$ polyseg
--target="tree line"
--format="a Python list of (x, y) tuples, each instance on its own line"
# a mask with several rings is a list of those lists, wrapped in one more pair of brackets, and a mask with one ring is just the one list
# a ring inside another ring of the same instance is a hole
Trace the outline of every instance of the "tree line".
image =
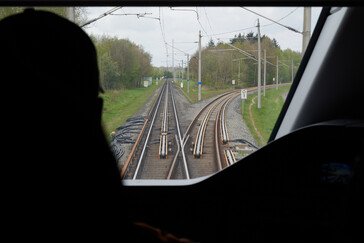
[[(240, 88), (247, 87), (257, 86), (258, 66), (256, 61), (243, 54), (230, 46), (231, 45), (247, 52), (258, 60), (257, 48), (258, 50), (258, 35), (251, 32), (246, 35), (236, 35), (230, 40), (230, 45), (221, 42), (216, 44), (211, 39), (208, 44), (202, 51), (202, 67), (201, 80), (203, 85), (218, 88), (231, 87), (232, 80), (235, 80), (235, 86)], [(261, 38), (261, 58), (262, 62), (261, 69), (262, 74), (261, 79), (263, 83), (263, 50), (266, 50), (267, 63), (266, 64), (266, 84), (273, 84), (273, 78), (276, 78), (276, 71), (277, 57), (278, 55), (279, 64), (278, 68), (279, 82), (285, 83), (292, 81), (292, 60), (294, 74), (296, 73), (298, 65), (301, 61), (301, 54), (290, 49), (282, 50), (276, 40), (264, 35)], [(198, 77), (198, 50), (192, 57), (190, 63), (190, 71), (195, 79)], [(240, 73), (239, 71), (240, 64)]]
[[(91, 36), (97, 50), (101, 84), (106, 91), (112, 89), (133, 88), (142, 87), (142, 78), (148, 76), (159, 77), (163, 76), (168, 77), (173, 76), (169, 71), (152, 67), (151, 62), (152, 56), (141, 47), (128, 40), (115, 37), (103, 36)], [(258, 68), (257, 61), (251, 59), (231, 47), (227, 44), (220, 42), (216, 44), (211, 39), (207, 46), (202, 49), (202, 84), (211, 87), (220, 88), (231, 87), (232, 80), (235, 80), (235, 87), (249, 87), (257, 85), (257, 74)], [(276, 40), (264, 35), (261, 38), (261, 50), (266, 50), (267, 61), (266, 70), (266, 84), (272, 84), (277, 72), (276, 66), (277, 62), (277, 55), (280, 62), (278, 70), (279, 76), (279, 82), (290, 82), (292, 79), (292, 68), (291, 66), (292, 60), (294, 65), (294, 75), (297, 70), (297, 66), (301, 61), (301, 54), (290, 49), (282, 50)], [(240, 34), (236, 35), (230, 40), (230, 44), (249, 53), (257, 59), (258, 39), (258, 35), (251, 32), (247, 34)], [(189, 64), (190, 68), (191, 79), (198, 77), (198, 50), (192, 57)], [(5, 7), (0, 9), (0, 19), (12, 14), (22, 12), (25, 8), (17, 7)], [(75, 10), (76, 23), (80, 24), (86, 22), (87, 18), (86, 8), (78, 7)], [(36, 9), (40, 9), (53, 12), (64, 17), (66, 16), (66, 8), (62, 7), (43, 7)], [(261, 77), (263, 81), (263, 64)]]
[[(8, 16), (19, 13), (23, 12), (26, 7), (3, 7), (1, 8), (0, 9), (0, 20)], [(86, 22), (87, 18), (87, 13), (86, 8), (82, 7), (75, 7), (75, 20), (76, 24), (81, 24)], [(66, 18), (66, 7), (35, 7), (36, 10), (40, 10), (52, 12), (65, 18)]]
[(148, 77), (153, 75), (153, 69), (151, 62), (152, 56), (141, 47), (126, 39), (120, 39), (116, 37), (100, 36), (96, 37), (91, 35), (91, 37), (95, 44), (97, 52), (100, 75), (100, 82), (105, 90), (128, 88), (137, 88), (142, 87), (143, 77)]
[[(105, 36), (90, 36), (95, 45), (97, 52), (100, 77), (100, 82), (103, 88), (107, 90), (113, 89), (130, 88), (142, 87), (142, 77), (153, 75), (153, 68), (151, 64), (151, 55), (145, 51), (142, 47), (135, 44), (128, 40)], [(0, 9), (0, 20), (11, 15), (23, 12), (25, 8), (23, 7), (4, 7)], [(87, 20), (87, 12), (85, 7), (75, 7), (75, 22), (79, 25), (85, 23)], [(40, 10), (49, 11), (66, 18), (66, 7), (38, 7), (35, 9)]]

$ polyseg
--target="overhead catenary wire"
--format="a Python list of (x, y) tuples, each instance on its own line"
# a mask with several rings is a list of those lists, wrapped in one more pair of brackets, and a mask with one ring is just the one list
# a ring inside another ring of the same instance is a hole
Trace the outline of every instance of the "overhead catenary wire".
[(168, 56), (169, 56), (168, 52), (168, 48), (166, 40), (165, 34), (164, 19), (163, 21), (163, 25), (162, 22), (161, 11), (161, 7), (159, 7), (159, 16), (158, 21), (159, 19), (159, 24), (162, 35), (163, 41), (165, 46), (167, 58), (166, 62), (168, 68)]
[[(225, 32), (217, 33), (213, 33), (212, 37), (213, 36), (216, 36), (223, 35), (227, 34), (236, 33), (240, 31), (250, 30), (256, 28), (256, 26), (252, 26), (248, 27), (240, 29)], [(280, 21), (286, 18), (298, 9), (300, 7), (298, 7), (296, 8), (281, 18), (277, 20), (272, 23), (259, 26), (261, 27), (261, 28), (269, 26), (275, 24)], [(232, 38), (228, 38), (226, 39), (230, 39)], [(220, 39), (222, 39), (221, 37)]]
[(214, 36), (214, 32), (211, 26), (211, 24), (208, 17), (207, 12), (205, 7), (204, 6), (204, 11), (206, 18), (207, 21), (211, 31)]
[[(206, 36), (210, 37), (210, 36), (205, 29), (201, 23), (199, 18), (197, 18), (197, 20), (202, 30), (206, 35)], [(197, 13), (198, 9), (197, 7), (196, 7), (197, 12), (196, 10)]]
[(240, 7), (247, 11), (251, 12), (252, 13), (268, 20), (283, 27), (288, 29), (294, 32), (301, 34), (303, 34), (302, 32), (295, 29), (291, 27), (280, 23), (272, 19), (260, 14), (245, 7)]
[(176, 9), (171, 7), (169, 8), (173, 11), (191, 11), (196, 13), (197, 17), (197, 21), (205, 34), (210, 37), (211, 35), (208, 34), (205, 29), (202, 25), (200, 21), (199, 12), (198, 14), (198, 9), (196, 6), (196, 10), (192, 9)]
[(108, 15), (110, 15), (114, 12), (122, 8), (123, 7), (115, 7), (110, 10), (102, 14), (98, 17), (88, 21), (85, 23), (81, 25), (80, 26), (80, 27), (84, 27), (104, 17)]
[(296, 8), (284, 16), (272, 23), (259, 26), (262, 27), (260, 28), (265, 27), (275, 24), (276, 23), (274, 22), (279, 22), (286, 18), (296, 11), (299, 7), (296, 7)]

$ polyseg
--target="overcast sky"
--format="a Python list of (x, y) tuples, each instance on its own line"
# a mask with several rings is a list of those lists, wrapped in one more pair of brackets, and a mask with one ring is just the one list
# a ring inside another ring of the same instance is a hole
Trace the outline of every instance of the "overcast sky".
[[(257, 34), (257, 28), (256, 26), (258, 17), (261, 27), (261, 35), (266, 35), (271, 38), (275, 38), (282, 49), (290, 49), (301, 52), (302, 44), (302, 35), (291, 31), (270, 21), (239, 7), (197, 7), (177, 7), (172, 9), (165, 7), (125, 7), (114, 12), (116, 14), (142, 14), (146, 13), (144, 18), (139, 18), (135, 15), (111, 16), (107, 16), (89, 25), (84, 29), (89, 33), (95, 35), (102, 35), (115, 36), (119, 38), (128, 39), (138, 45), (141, 45), (145, 51), (151, 54), (153, 66), (167, 66), (167, 52), (165, 42), (172, 46), (173, 39), (176, 48), (192, 55), (198, 48), (198, 44), (192, 42), (197, 42), (199, 29), (202, 33), (202, 46), (206, 46), (211, 37), (216, 44), (219, 40), (223, 42), (228, 42), (230, 38), (239, 33), (246, 34), (252, 31)], [(285, 25), (300, 31), (303, 29), (303, 8), (299, 7), (263, 8), (255, 8), (249, 7), (249, 9)], [(89, 20), (99, 16), (113, 7), (92, 7), (87, 9), (87, 16)], [(321, 8), (312, 8), (311, 25), (313, 31), (321, 10)], [(186, 59), (182, 52), (175, 50), (175, 65)], [(171, 59), (172, 47), (167, 45), (169, 57), (168, 60), (168, 65), (172, 66), (172, 57)]]

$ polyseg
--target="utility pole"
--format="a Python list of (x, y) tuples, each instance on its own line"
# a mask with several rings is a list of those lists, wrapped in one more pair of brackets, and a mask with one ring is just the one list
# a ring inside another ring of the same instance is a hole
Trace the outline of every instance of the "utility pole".
[(181, 74), (182, 78), (181, 83), (182, 81), (182, 87), (183, 85), (183, 78), (184, 66), (184, 62), (182, 59), (182, 69)]
[(257, 106), (259, 110), (261, 107), (261, 48), (260, 33), (260, 29), (259, 18), (257, 23), (258, 33), (258, 99)]
[(201, 99), (201, 36), (202, 38), (201, 33), (201, 29), (199, 32), (199, 61), (198, 78), (198, 101), (202, 100)]
[(75, 7), (67, 7), (66, 9), (66, 13), (67, 19), (75, 23)]
[(167, 44), (166, 47), (166, 60), (167, 70), (169, 73), (169, 66), (168, 59), (169, 57)]
[(186, 63), (187, 67), (187, 93), (189, 93), (189, 54), (187, 54), (187, 65)]
[(239, 63), (238, 72), (238, 86), (240, 83), (240, 71), (241, 59), (239, 59)]
[(169, 67), (168, 58), (169, 56), (167, 52), (167, 57), (166, 62), (167, 68), (166, 66), (168, 73), (169, 71)]
[(302, 43), (302, 56), (303, 56), (306, 50), (310, 39), (311, 33), (311, 7), (304, 7), (303, 25), (303, 29), (302, 36), (303, 36)]
[(265, 98), (266, 95), (266, 49), (264, 49), (264, 83), (263, 94)]
[(172, 39), (172, 66), (173, 78), (173, 82), (175, 82), (175, 74), (174, 59), (174, 39)]
[(278, 76), (279, 62), (278, 56), (277, 55), (277, 59), (276, 74), (276, 89), (278, 89)]

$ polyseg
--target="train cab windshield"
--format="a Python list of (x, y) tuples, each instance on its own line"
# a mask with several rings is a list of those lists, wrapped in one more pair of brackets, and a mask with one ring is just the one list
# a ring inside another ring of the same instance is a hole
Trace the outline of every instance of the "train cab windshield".
[[(91, 39), (96, 48), (100, 85), (103, 91), (99, 96), (104, 100), (102, 123), (105, 135), (116, 160), (123, 180), (183, 180), (209, 176), (233, 164), (267, 144), (301, 62), (321, 11), (320, 7), (188, 7), (39, 7), (35, 9), (53, 12), (72, 21), (82, 28)], [(23, 7), (2, 7), (0, 18), (24, 11)]]
[(321, 7), (226, 7), (222, 8), (212, 7), (93, 7), (76, 9), (80, 24), (93, 40), (97, 50), (100, 73), (100, 81), (105, 92), (101, 96), (105, 101), (103, 112), (103, 124), (105, 132), (120, 169), (122, 178), (126, 180), (183, 180), (208, 176), (233, 164), (267, 144), (273, 129), (287, 96), (321, 11)]
[[(356, 242), (362, 237), (363, 199), (364, 128), (362, 66), (363, 36), (359, 33), (363, 24), (364, 8), (352, 7), (360, 1), (348, 1), (350, 6), (340, 1), (324, 1), (340, 7), (297, 6), (297, 1), (241, 1), (246, 3), (268, 4), (276, 2), (278, 7), (239, 6), (241, 2), (212, 0), (209, 7), (201, 0), (195, 6), (178, 6), (179, 0), (167, 6), (165, 1), (145, 1), (146, 6), (139, 6), (144, 1), (104, 1), (116, 6), (104, 6), (101, 0), (78, 0), (79, 6), (72, 6), (71, 1), (57, 1), (0, 1), (0, 75), (4, 93), (0, 96), (2, 107), (3, 172), (6, 177), (4, 207), (11, 215), (4, 220), (18, 233), (11, 236), (20, 241), (61, 241), (190, 242), (310, 242), (314, 239), (324, 242)], [(293, 3), (288, 7), (282, 7), (286, 2)], [(316, 5), (320, 1), (305, 1)], [(234, 6), (221, 6), (230, 3)]]

